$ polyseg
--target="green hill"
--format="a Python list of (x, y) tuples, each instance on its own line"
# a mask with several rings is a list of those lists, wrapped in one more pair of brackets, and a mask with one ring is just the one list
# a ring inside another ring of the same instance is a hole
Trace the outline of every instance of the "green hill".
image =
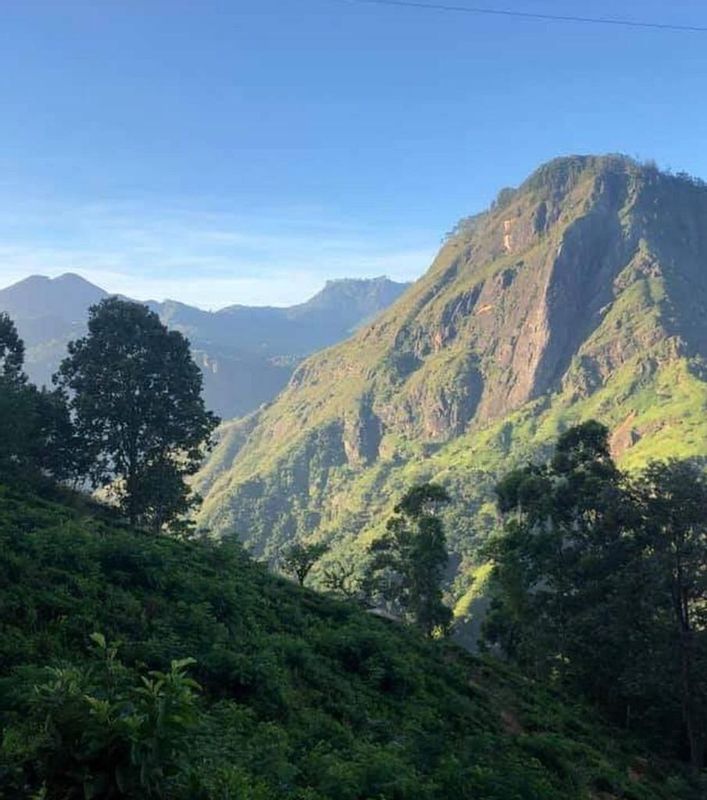
[(622, 466), (634, 467), (657, 455), (707, 456), (707, 372), (707, 187), (685, 175), (673, 176), (621, 156), (575, 156), (545, 164), (516, 190), (504, 190), (489, 210), (461, 222), (450, 235), (427, 273), (379, 318), (349, 340), (303, 362), (278, 400), (241, 428), (227, 432), (216, 467), (208, 464), (201, 524), (218, 534), (236, 533), (254, 552), (270, 557), (292, 538), (321, 538), (333, 545), (332, 558), (358, 558), (388, 515), (392, 503), (410, 484), (430, 480), (446, 485), (457, 502), (447, 519), (456, 575), (449, 588), (461, 616), (469, 610), (478, 543), (496, 524), (490, 491), (501, 471), (544, 453), (559, 432), (582, 419), (597, 418), (613, 429), (612, 447)]
[[(417, 633), (281, 580), (247, 558), (237, 545), (179, 541), (132, 531), (114, 522), (109, 512), (72, 497), (52, 501), (0, 488), (0, 797), (47, 799), (131, 797), (324, 800), (404, 799), (548, 800), (628, 798), (634, 800), (697, 798), (686, 779), (617, 731), (605, 727), (588, 708), (528, 680), (497, 663), (476, 659), (450, 644), (425, 641)], [(193, 665), (170, 662), (193, 658)], [(190, 685), (186, 672), (202, 686)]]

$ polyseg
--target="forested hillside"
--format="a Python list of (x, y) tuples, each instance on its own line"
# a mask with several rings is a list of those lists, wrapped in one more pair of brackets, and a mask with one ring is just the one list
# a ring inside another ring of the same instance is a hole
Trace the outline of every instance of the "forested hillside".
[[(329, 553), (324, 543), (292, 543), (282, 555), (277, 576), (253, 560), (234, 536), (217, 539), (195, 529), (191, 512), (200, 502), (188, 482), (209, 449), (217, 420), (203, 405), (202, 378), (185, 338), (142, 304), (107, 297), (91, 309), (86, 335), (70, 343), (52, 391), (33, 387), (23, 370), (24, 347), (10, 318), (0, 318), (0, 796), (54, 800), (156, 798), (346, 800), (436, 798), (702, 800), (707, 737), (706, 478), (696, 461), (654, 463), (638, 476), (625, 475), (611, 459), (608, 430), (594, 420), (571, 428), (558, 439), (552, 460), (509, 472), (495, 490), (503, 530), (484, 544), (489, 607), (483, 627), (484, 658), (472, 656), (448, 639), (454, 622), (444, 591), (450, 561), (442, 508), (453, 507), (461, 520), (470, 512), (438, 483), (411, 484), (400, 494), (382, 535), (369, 543), (364, 576), (352, 561), (317, 562)], [(317, 569), (324, 592), (314, 593), (306, 586)]]
[(352, 339), (304, 361), (276, 402), (241, 426), (229, 428), (196, 483), (207, 493), (199, 522), (215, 534), (237, 534), (254, 552), (272, 558), (293, 539), (324, 541), (331, 546), (330, 557), (362, 563), (368, 543), (379, 534), (396, 498), (410, 485), (430, 480), (445, 485), (458, 502), (445, 514), (455, 563), (449, 589), (462, 619), (481, 584), (479, 547), (499, 522), (492, 499), (495, 481), (513, 465), (548, 454), (555, 436), (579, 420), (595, 418), (610, 426), (612, 449), (622, 466), (639, 467), (655, 456), (707, 456), (707, 388), (704, 365), (707, 354), (707, 187), (687, 176), (668, 174), (621, 156), (560, 158), (540, 168), (516, 190), (504, 190), (490, 209), (457, 225), (426, 275), (376, 321), (358, 331)]
[(697, 800), (700, 790), (675, 765), (649, 754), (638, 742), (601, 722), (595, 713), (572, 697), (523, 677), (498, 661), (473, 658), (452, 644), (426, 640), (415, 631), (375, 617), (356, 607), (299, 588), (250, 560), (236, 543), (182, 542), (125, 527), (114, 515), (74, 496), (56, 493), (52, 500), (2, 486), (0, 496), (0, 798), (126, 798), (357, 800), (364, 798), (408, 799), (589, 800), (620, 797), (635, 800)]

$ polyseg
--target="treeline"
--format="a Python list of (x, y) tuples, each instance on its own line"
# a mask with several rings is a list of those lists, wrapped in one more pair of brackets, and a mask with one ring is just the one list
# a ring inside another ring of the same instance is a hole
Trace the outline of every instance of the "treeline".
[[(608, 429), (593, 420), (568, 430), (559, 438), (554, 455), (547, 463), (528, 465), (507, 474), (495, 489), (503, 529), (486, 544), (482, 553), (493, 566), (490, 585), (491, 605), (483, 624), (480, 647), (513, 662), (534, 679), (552, 683), (588, 699), (617, 724), (646, 738), (655, 752), (687, 760), (697, 772), (704, 767), (707, 738), (707, 479), (702, 463), (673, 460), (651, 463), (641, 472), (629, 475), (618, 469), (610, 454)], [(393, 617), (416, 626), (430, 638), (453, 633), (452, 612), (444, 602), (444, 582), (448, 556), (440, 509), (452, 500), (443, 488), (433, 483), (410, 488), (395, 508), (382, 537), (372, 542), (359, 566), (338, 561), (318, 565), (318, 585), (326, 591), (390, 613)], [(282, 560), (283, 569), (302, 584), (326, 552), (324, 544), (294, 544)]]
[(203, 406), (201, 373), (191, 358), (188, 341), (178, 332), (168, 330), (155, 314), (142, 305), (111, 297), (90, 309), (87, 336), (71, 342), (50, 389), (31, 386), (24, 372), (24, 346), (10, 317), (0, 314), (0, 482), (25, 484), (53, 480), (101, 490), (132, 524), (157, 530), (186, 524), (187, 514), (198, 500), (184, 480), (198, 469), (218, 420)]
[(534, 677), (553, 680), (590, 699), (616, 722), (649, 738), (656, 750), (685, 757), (697, 771), (704, 767), (707, 738), (707, 479), (701, 463), (673, 460), (651, 463), (641, 473), (628, 475), (619, 470), (611, 458), (606, 427), (589, 421), (564, 433), (558, 440), (554, 457), (545, 464), (525, 466), (508, 474), (497, 487), (498, 506), (505, 519), (504, 532), (488, 543), (487, 554), (494, 564), (494, 599), (485, 623), (485, 639)]

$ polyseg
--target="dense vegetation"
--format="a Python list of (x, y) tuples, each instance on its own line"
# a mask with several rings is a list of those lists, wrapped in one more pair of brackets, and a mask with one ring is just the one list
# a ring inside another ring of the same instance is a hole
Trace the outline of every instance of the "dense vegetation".
[(703, 768), (707, 741), (707, 481), (702, 466), (688, 461), (653, 462), (640, 474), (629, 476), (618, 470), (610, 456), (607, 429), (592, 421), (563, 433), (550, 462), (525, 466), (508, 474), (497, 489), (500, 509), (506, 516), (505, 530), (485, 547), (494, 565), (491, 588), (495, 597), (485, 623), (486, 635), (527, 672), (579, 692), (623, 726), (640, 731), (666, 753), (687, 758), (697, 772)]
[(171, 798), (343, 800), (386, 799), (561, 800), (618, 797), (640, 800), (699, 798), (699, 788), (659, 759), (602, 722), (583, 704), (522, 677), (497, 662), (475, 659), (449, 643), (427, 641), (417, 632), (369, 615), (352, 604), (328, 599), (274, 576), (248, 558), (238, 545), (180, 541), (132, 530), (114, 521), (110, 512), (70, 497), (52, 501), (4, 487), (0, 492), (0, 792), (2, 798)]
[[(200, 397), (201, 380), (181, 333), (168, 332), (156, 315), (139, 305), (111, 298), (92, 309), (87, 337), (70, 345), (53, 393), (34, 390), (22, 371), (24, 348), (10, 319), (0, 316), (0, 393), (5, 411), (0, 496), (0, 797), (57, 800), (113, 798), (358, 800), (455, 798), (513, 800), (612, 797), (639, 799), (700, 798), (705, 734), (705, 524), (707, 482), (693, 464), (654, 465), (631, 483), (610, 460), (607, 430), (593, 422), (564, 433), (552, 463), (512, 472), (498, 488), (500, 511), (510, 515), (506, 530), (488, 549), (495, 600), (486, 632), (529, 677), (490, 659), (475, 659), (444, 638), (452, 617), (441, 592), (447, 557), (445, 529), (438, 510), (452, 500), (444, 487), (426, 482), (406, 490), (386, 525), (385, 535), (369, 544), (367, 577), (356, 591), (347, 564), (332, 561), (323, 573), (330, 596), (313, 594), (302, 586), (326, 545), (294, 543), (283, 563), (300, 585), (275, 577), (248, 556), (234, 537), (220, 542), (195, 535), (179, 518), (189, 491), (184, 483), (214, 423)], [(105, 507), (65, 488), (71, 475), (113, 485), (114, 504)], [(384, 599), (401, 621), (382, 620), (351, 599)], [(685, 733), (693, 771), (682, 771), (673, 739)], [(611, 729), (591, 707), (598, 707), (628, 730)], [(12, 435), (14, 423), (26, 426), (27, 442)], [(72, 472), (61, 471), (62, 453)]]

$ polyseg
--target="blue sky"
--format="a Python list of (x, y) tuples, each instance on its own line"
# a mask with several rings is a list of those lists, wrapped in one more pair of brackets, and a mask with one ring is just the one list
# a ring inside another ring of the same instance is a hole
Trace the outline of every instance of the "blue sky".
[[(538, 21), (359, 4), (346, 0), (46, 0), (3, 3), (0, 19), (0, 286), (32, 273), (77, 272), (107, 288), (141, 298), (167, 296), (209, 308), (237, 302), (286, 304), (307, 298), (329, 277), (386, 275), (403, 280), (419, 276), (429, 264), (443, 234), (460, 217), (484, 208), (502, 186), (517, 184), (540, 163), (560, 153), (622, 151), (707, 178), (707, 35)], [(488, 8), (615, 17), (707, 26), (707, 5), (701, 0), (484, 0)]]

